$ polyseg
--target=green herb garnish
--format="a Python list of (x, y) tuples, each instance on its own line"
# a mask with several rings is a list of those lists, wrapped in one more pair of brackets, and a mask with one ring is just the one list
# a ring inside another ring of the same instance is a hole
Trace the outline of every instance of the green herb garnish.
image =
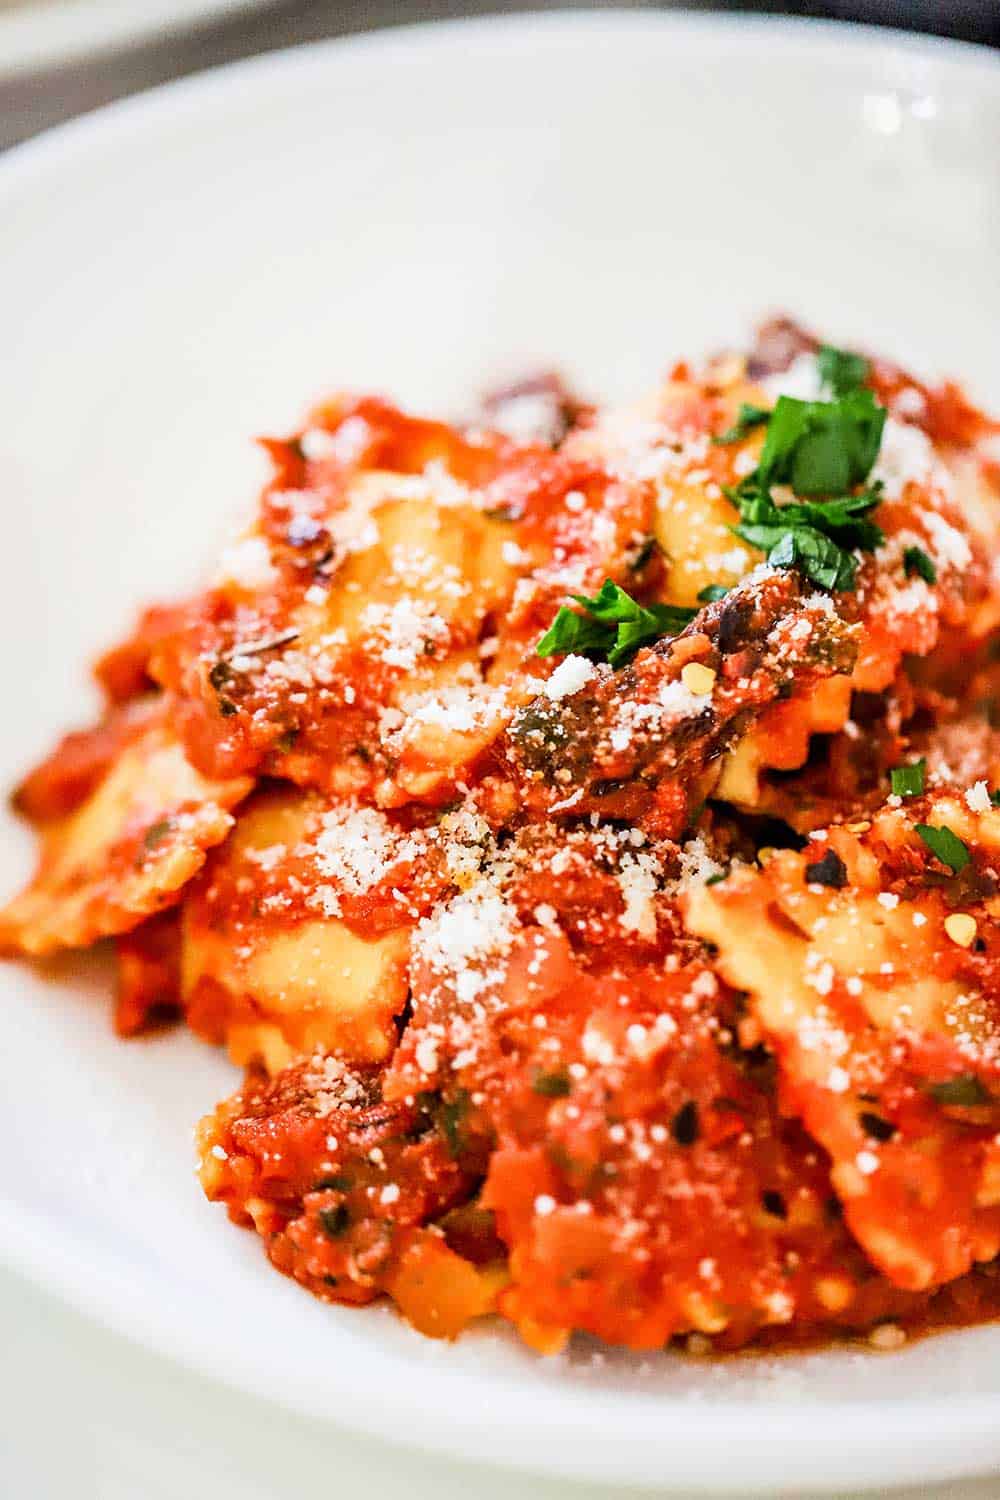
[(317, 1214), (318, 1221), (328, 1238), (337, 1239), (343, 1235), (349, 1226), (350, 1222), (350, 1213), (346, 1205), (340, 1204), (329, 1208), (320, 1209)]
[(727, 445), (741, 441), (756, 428), (769, 422), (771, 415), (770, 409), (760, 407), (751, 403), (741, 403), (735, 423), (725, 432), (712, 438), (713, 445)]
[(613, 668), (619, 666), (640, 647), (667, 635), (677, 635), (698, 612), (693, 609), (657, 604), (643, 607), (608, 577), (596, 597), (571, 596), (587, 613), (581, 614), (565, 606), (560, 609), (551, 626), (536, 645), (536, 653), (542, 657), (560, 653), (594, 654), (604, 657)]
[(950, 1079), (929, 1084), (926, 1089), (938, 1103), (958, 1107), (979, 1107), (993, 1103), (992, 1097), (974, 1074), (960, 1074)]
[(761, 488), (777, 483), (789, 484), (797, 495), (840, 495), (866, 479), (878, 455), (886, 414), (869, 389), (860, 387), (831, 402), (808, 402), (785, 396), (780, 397), (771, 416), (755, 479)]
[[(860, 493), (853, 492), (869, 478), (880, 448), (887, 413), (864, 383), (871, 367), (864, 357), (826, 345), (817, 353), (818, 371), (833, 400), (805, 401), (782, 395), (771, 412), (749, 403), (741, 404), (735, 425), (712, 441), (718, 445), (738, 441), (754, 428), (765, 423), (767, 429), (757, 468), (726, 494), (740, 512), (740, 525), (731, 528), (741, 539), (765, 553), (771, 566), (799, 569), (812, 582), (832, 592), (854, 589), (857, 566), (853, 551), (874, 551), (885, 538), (880, 528), (866, 517), (881, 501), (881, 484), (875, 483)], [(791, 504), (778, 504), (771, 490), (778, 485), (790, 487), (797, 500)], [(708, 603), (721, 596), (713, 585), (699, 594), (699, 602)], [(921, 554), (924, 561), (907, 564), (922, 567), (931, 561)]]
[(638, 573), (644, 569), (659, 549), (659, 545), (655, 536), (648, 536), (639, 545), (634, 555), (628, 559), (628, 565), (631, 572)]
[(441, 1105), (439, 1119), (440, 1126), (445, 1138), (448, 1150), (453, 1159), (458, 1159), (465, 1149), (464, 1126), (470, 1107), (470, 1096), (466, 1090), (459, 1088), (451, 1100), (444, 1101)]
[(915, 824), (915, 830), (924, 843), (939, 860), (957, 874), (970, 862), (969, 852), (965, 844), (946, 826), (937, 827), (923, 824)]
[(536, 1074), (533, 1084), (534, 1092), (546, 1098), (560, 1098), (568, 1096), (571, 1091), (571, 1083), (567, 1073), (560, 1071), (542, 1072)]
[(353, 1185), (352, 1178), (346, 1174), (336, 1174), (319, 1179), (313, 1186), (312, 1191), (316, 1192), (330, 1190), (341, 1192), (348, 1192)]
[[(854, 386), (832, 401), (809, 402), (781, 396), (771, 416), (757, 469), (726, 494), (740, 512), (740, 524), (731, 529), (742, 539), (765, 553), (772, 567), (797, 568), (812, 582), (832, 592), (854, 589), (856, 574), (855, 550), (873, 551), (885, 538), (880, 528), (866, 517), (881, 501), (881, 486), (876, 484), (857, 494), (849, 492), (867, 480), (879, 451), (886, 414), (866, 387)], [(778, 505), (771, 491), (775, 485), (790, 486), (797, 498), (793, 503)], [(839, 375), (842, 386), (848, 377)]]
[(905, 547), (903, 556), (904, 570), (907, 577), (912, 577), (915, 573), (929, 584), (934, 584), (937, 579), (937, 569), (932, 559), (923, 549), (915, 545)]
[(705, 604), (716, 602), (724, 598), (731, 591), (728, 587), (718, 584), (710, 584), (699, 591), (697, 598), (700, 603)]
[(172, 824), (170, 818), (157, 821), (146, 830), (143, 840), (146, 850), (152, 850), (170, 833)]
[(913, 764), (892, 768), (890, 775), (892, 793), (901, 797), (919, 796), (924, 792), (926, 780), (926, 759), (922, 758)]
[(870, 371), (869, 361), (862, 356), (824, 344), (817, 353), (816, 360), (820, 377), (835, 397), (840, 397), (864, 385)]
[(884, 540), (882, 530), (866, 518), (879, 502), (881, 494), (875, 489), (836, 498), (823, 503), (804, 501), (777, 506), (768, 490), (747, 483), (727, 494), (740, 511), (740, 525), (730, 528), (742, 539), (767, 554), (768, 563), (776, 567), (798, 567), (813, 582), (830, 591), (853, 589), (857, 564), (851, 549), (873, 550)]

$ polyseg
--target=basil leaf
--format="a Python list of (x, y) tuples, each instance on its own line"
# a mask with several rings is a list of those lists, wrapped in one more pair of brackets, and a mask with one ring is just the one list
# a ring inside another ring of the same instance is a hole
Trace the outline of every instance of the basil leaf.
[(613, 647), (616, 631), (563, 605), (558, 612), (551, 626), (536, 645), (536, 654), (543, 657), (554, 654), (595, 652), (604, 653)]
[(697, 598), (699, 602), (705, 604), (719, 601), (725, 597), (731, 591), (728, 587), (717, 584), (711, 584), (699, 591)]
[(856, 561), (851, 555), (852, 549), (873, 550), (885, 539), (882, 530), (866, 516), (881, 500), (878, 486), (856, 495), (842, 495), (824, 502), (798, 501), (778, 506), (769, 492), (760, 488), (755, 475), (737, 489), (726, 491), (728, 498), (740, 509), (741, 525), (731, 528), (735, 534), (767, 554), (768, 562), (777, 567), (798, 567), (812, 582), (831, 591), (853, 589), (856, 575)]
[(616, 668), (640, 647), (664, 636), (678, 634), (698, 612), (690, 608), (657, 604), (642, 606), (609, 578), (605, 580), (597, 596), (572, 596), (587, 612), (582, 615), (566, 607), (561, 608), (551, 626), (535, 647), (539, 656), (568, 652), (601, 654)]
[(853, 590), (856, 573), (856, 562), (850, 552), (844, 550), (831, 538), (809, 526), (784, 523), (766, 525), (742, 525), (731, 528), (737, 536), (766, 553), (768, 563), (775, 567), (798, 568), (815, 584), (830, 591)]
[(904, 570), (907, 577), (911, 577), (915, 574), (922, 578), (929, 584), (934, 584), (937, 579), (937, 570), (933, 561), (927, 553), (919, 546), (913, 545), (905, 548), (903, 556)]
[(810, 526), (825, 533), (844, 547), (873, 551), (884, 542), (884, 533), (876, 524), (866, 519), (868, 513), (880, 503), (881, 497), (880, 489), (875, 488), (853, 495), (837, 497), (821, 503), (807, 501), (780, 508), (779, 513), (783, 518), (791, 510), (794, 524)]
[(822, 380), (835, 397), (840, 397), (863, 385), (867, 379), (870, 371), (869, 361), (862, 356), (824, 344), (816, 355), (818, 371)]
[(859, 388), (832, 402), (807, 402), (784, 396), (780, 396), (772, 414), (755, 477), (762, 489), (776, 483), (789, 484), (797, 495), (840, 494), (867, 479), (879, 451), (886, 414), (868, 388)]
[(924, 792), (926, 779), (926, 759), (922, 758), (913, 764), (892, 768), (890, 775), (892, 793), (901, 797), (919, 796)]
[(946, 826), (937, 827), (923, 824), (915, 824), (915, 830), (924, 843), (937, 858), (955, 873), (959, 873), (970, 861), (969, 851), (964, 843)]
[(803, 528), (787, 531), (768, 554), (768, 562), (775, 567), (798, 567), (811, 581), (831, 592), (853, 589), (855, 580), (856, 566), (855, 559), (828, 537), (815, 530)]
[(712, 438), (713, 445), (727, 445), (741, 441), (753, 430), (769, 421), (771, 416), (770, 409), (760, 407), (750, 403), (741, 403), (735, 423), (725, 432)]

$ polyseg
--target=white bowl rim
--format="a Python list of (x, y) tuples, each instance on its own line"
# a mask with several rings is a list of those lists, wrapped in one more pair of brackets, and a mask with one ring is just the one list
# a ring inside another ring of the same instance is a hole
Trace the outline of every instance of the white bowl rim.
[(14, 79), (116, 54), (203, 26), (208, 27), (236, 14), (248, 0), (145, 0), (142, 8), (115, 3), (95, 7), (80, 0), (51, 0), (43, 6), (38, 6), (30, 3), (0, 14), (0, 78)]
[[(86, 1245), (54, 1240), (48, 1218), (0, 1196), (0, 1258), (14, 1270), (105, 1327), (223, 1384), (352, 1430), (439, 1453), (450, 1453), (526, 1470), (647, 1485), (682, 1485), (689, 1492), (732, 1484), (731, 1464), (719, 1461), (720, 1435), (739, 1450), (743, 1492), (777, 1493), (774, 1454), (780, 1448), (781, 1489), (843, 1485), (845, 1477), (835, 1458), (849, 1449), (852, 1482), (866, 1487), (975, 1474), (1000, 1465), (1000, 1407), (995, 1397), (959, 1394), (884, 1399), (874, 1406), (826, 1398), (790, 1406), (722, 1397), (699, 1405), (656, 1397), (657, 1429), (651, 1430), (652, 1397), (574, 1389), (543, 1435), (523, 1429), (538, 1392), (504, 1395), (504, 1411), (474, 1412), (458, 1403), (429, 1407), (406, 1400), (402, 1392), (362, 1388), (348, 1375), (319, 1391), (308, 1379), (276, 1391), (262, 1367), (235, 1367), (228, 1353), (191, 1320), (177, 1319), (149, 1285), (130, 1283), (127, 1265), (86, 1260)], [(509, 14), (423, 23), (293, 46), (183, 78), (55, 127), (0, 156), (0, 207), (25, 184), (69, 165), (137, 126), (153, 126), (192, 106), (217, 100), (293, 69), (325, 67), (363, 52), (410, 56), (414, 50), (521, 43), (527, 31), (554, 38), (611, 28), (641, 38), (643, 32), (673, 30), (681, 44), (739, 47), (765, 29), (770, 43), (793, 49), (835, 48), (826, 60), (832, 64), (858, 51), (904, 52), (994, 80), (1000, 79), (1000, 55), (976, 44), (911, 34), (887, 28), (775, 15), (598, 9)], [(582, 1457), (572, 1446), (597, 1423), (613, 1426), (602, 1457), (588, 1444)], [(699, 1458), (670, 1455), (671, 1431)], [(445, 1386), (458, 1377), (438, 1363), (433, 1380)], [(829, 1433), (821, 1443), (817, 1423)]]

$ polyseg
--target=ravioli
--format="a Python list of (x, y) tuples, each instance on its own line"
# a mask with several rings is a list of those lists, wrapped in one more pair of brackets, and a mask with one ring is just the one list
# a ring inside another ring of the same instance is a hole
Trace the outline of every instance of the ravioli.
[[(412, 899), (398, 903), (384, 883), (395, 875), (404, 882), (420, 841), (394, 828), (381, 813), (341, 806), (315, 794), (275, 786), (257, 793), (243, 814), (231, 839), (215, 854), (183, 907), (180, 996), (190, 1025), (210, 1041), (225, 1041), (237, 1062), (263, 1061), (274, 1072), (298, 1055), (322, 1047), (368, 1064), (388, 1056), (396, 1039), (395, 1020), (407, 1002), (410, 935), (415, 919)], [(378, 903), (377, 931), (371, 931), (373, 907)]]
[(1000, 1119), (1000, 1004), (978, 978), (968, 948), (974, 940), (992, 947), (999, 904), (991, 868), (1000, 854), (1000, 811), (972, 812), (949, 796), (937, 795), (915, 810), (920, 826), (947, 828), (973, 858), (949, 879), (898, 809), (811, 841), (807, 852), (774, 851), (762, 869), (739, 868), (722, 884), (692, 889), (685, 898), (688, 928), (718, 949), (718, 971), (750, 997), (748, 1033), (775, 1049), (786, 1107), (794, 1110), (832, 1157), (831, 1176), (851, 1228), (874, 1263), (897, 1285), (916, 1291), (953, 1278), (1000, 1251), (1000, 1157), (996, 1134)]
[(177, 902), (185, 886), (204, 864), (207, 851), (223, 841), (234, 822), (230, 810), (245, 797), (252, 783), (245, 778), (213, 783), (194, 770), (170, 726), (156, 721), (137, 738), (124, 746), (99, 784), (72, 813), (44, 825), (37, 873), (25, 890), (0, 911), (0, 944), (5, 950), (40, 956), (62, 948), (85, 947), (102, 938), (125, 932)]

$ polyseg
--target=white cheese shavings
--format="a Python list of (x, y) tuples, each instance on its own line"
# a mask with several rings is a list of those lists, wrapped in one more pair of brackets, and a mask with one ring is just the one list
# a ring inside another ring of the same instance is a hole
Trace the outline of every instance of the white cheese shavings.
[(979, 780), (966, 790), (964, 799), (969, 809), (976, 813), (984, 813), (990, 811), (992, 805), (986, 780)]
[(658, 691), (657, 700), (666, 718), (682, 718), (703, 712), (706, 706), (704, 698), (691, 692), (680, 679), (665, 683)]
[(426, 654), (427, 647), (447, 641), (450, 626), (424, 602), (405, 596), (391, 606), (374, 603), (367, 606), (361, 616), (361, 626), (377, 638), (378, 644), (376, 653), (385, 664), (408, 670), (414, 669), (419, 658)]
[(493, 688), (480, 683), (470, 687), (457, 684), (434, 691), (409, 695), (401, 700), (399, 706), (389, 706), (380, 712), (380, 732), (384, 742), (397, 752), (422, 735), (424, 726), (455, 734), (468, 734), (486, 730), (502, 719), (509, 710), (507, 690), (504, 686)]
[[(415, 956), (427, 964), (434, 974), (454, 982), (458, 999), (467, 1003), (475, 999), (490, 981), (491, 976), (480, 967), (508, 951), (518, 926), (516, 911), (489, 875), (484, 875), (471, 887), (437, 906), (431, 914), (419, 922), (414, 941)], [(502, 871), (492, 872), (499, 879)]]
[(683, 892), (694, 886), (701, 885), (711, 878), (723, 874), (723, 868), (711, 855), (703, 837), (699, 835), (689, 840), (680, 852), (680, 872), (677, 883), (677, 892)]
[(566, 656), (545, 684), (542, 690), (544, 696), (553, 701), (559, 701), (578, 692), (597, 675), (595, 666), (585, 657), (574, 654)]
[(950, 486), (949, 476), (937, 457), (932, 443), (922, 428), (889, 415), (885, 423), (878, 457), (871, 474), (871, 482), (882, 482), (886, 499), (899, 499), (910, 482), (925, 486), (932, 485), (947, 491)]
[(936, 561), (941, 566), (951, 566), (960, 572), (968, 567), (972, 559), (972, 552), (967, 540), (960, 532), (935, 511), (928, 510), (923, 513), (921, 518), (931, 537)]
[(391, 867), (404, 860), (417, 859), (425, 846), (419, 836), (402, 836), (382, 813), (373, 808), (344, 804), (323, 815), (321, 831), (315, 842), (315, 862), (321, 873), (350, 894), (362, 894), (380, 882)]
[(766, 377), (759, 382), (762, 388), (775, 400), (782, 395), (805, 401), (821, 400), (827, 393), (819, 371), (817, 359), (813, 354), (805, 353), (798, 356), (786, 370)]
[(627, 931), (635, 932), (641, 938), (652, 941), (656, 936), (656, 918), (654, 900), (657, 891), (660, 868), (657, 860), (649, 853), (641, 852), (636, 854), (627, 853), (622, 857), (617, 879), (623, 900), (624, 908), (619, 919), (621, 926)]
[(277, 573), (271, 561), (268, 545), (264, 537), (254, 535), (245, 537), (232, 545), (225, 551), (215, 580), (216, 584), (233, 583), (247, 590), (264, 589), (274, 584), (277, 578)]

